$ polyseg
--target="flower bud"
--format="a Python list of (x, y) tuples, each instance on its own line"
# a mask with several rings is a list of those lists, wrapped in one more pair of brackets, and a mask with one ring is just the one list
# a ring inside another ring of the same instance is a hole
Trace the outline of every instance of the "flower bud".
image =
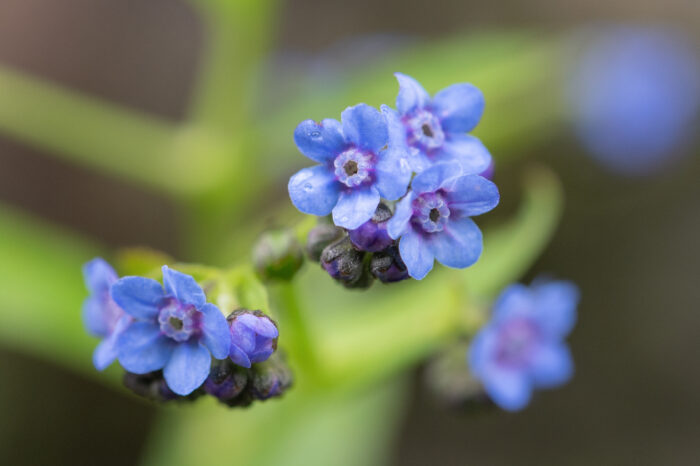
[(264, 363), (255, 365), (251, 371), (251, 380), (248, 389), (249, 393), (254, 399), (265, 400), (274, 397), (281, 396), (286, 390), (292, 386), (293, 380), (291, 371), (285, 362), (278, 356), (276, 355)]
[(366, 288), (370, 286), (373, 279), (367, 268), (366, 260), (367, 254), (356, 249), (348, 237), (345, 237), (331, 244), (324, 249), (321, 258), (321, 265), (329, 274), (333, 278), (348, 288)]
[(156, 371), (143, 374), (137, 374), (129, 372), (124, 373), (123, 382), (126, 387), (136, 394), (142, 397), (155, 402), (165, 402), (173, 400), (193, 400), (197, 398), (202, 394), (200, 390), (195, 391), (186, 396), (180, 396), (173, 392), (168, 386), (164, 379), (162, 371)]
[(270, 357), (277, 347), (277, 341), (279, 333), (275, 322), (259, 310), (253, 311), (240, 309), (229, 315), (227, 319), (230, 328), (231, 342), (229, 357), (236, 364), (243, 367), (250, 368), (252, 364), (262, 362)]
[(239, 396), (245, 388), (249, 380), (249, 375), (248, 370), (236, 365), (229, 359), (223, 360), (215, 360), (212, 366), (210, 374), (204, 383), (204, 390), (211, 395), (226, 403)]
[(287, 230), (275, 230), (264, 233), (253, 248), (253, 260), (256, 272), (265, 280), (290, 280), (301, 267), (303, 263), (303, 253), (301, 247), (291, 232)]
[(408, 272), (400, 256), (398, 247), (394, 246), (390, 247), (373, 255), (370, 265), (370, 270), (373, 276), (384, 283), (390, 283), (400, 281), (409, 278)]
[(323, 222), (314, 227), (309, 233), (307, 239), (306, 250), (308, 255), (311, 260), (317, 262), (319, 261), (323, 250), (331, 243), (341, 238), (344, 234), (343, 230), (329, 223)]
[(380, 202), (372, 218), (357, 228), (348, 232), (351, 241), (360, 250), (371, 252), (375, 252), (382, 251), (395, 241), (387, 234), (386, 223), (392, 216), (391, 210), (384, 204)]

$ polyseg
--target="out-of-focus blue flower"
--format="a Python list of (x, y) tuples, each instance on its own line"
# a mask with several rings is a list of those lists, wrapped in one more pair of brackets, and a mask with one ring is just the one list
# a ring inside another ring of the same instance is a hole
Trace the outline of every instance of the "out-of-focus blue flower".
[(250, 368), (253, 363), (259, 363), (268, 359), (276, 349), (278, 335), (279, 335), (277, 327), (271, 319), (259, 311), (240, 310), (233, 313), (228, 319), (230, 326), (231, 340), (229, 356), (234, 363), (243, 367)]
[(132, 319), (112, 300), (110, 293), (110, 286), (118, 280), (118, 275), (108, 263), (100, 258), (95, 258), (83, 266), (83, 273), (86, 286), (91, 294), (84, 302), (82, 314), (84, 323), (89, 333), (103, 339), (93, 353), (93, 364), (98, 370), (102, 370), (109, 366), (117, 357), (117, 351), (115, 345), (118, 337)]
[(412, 173), (407, 159), (408, 155), (399, 147), (388, 146), (388, 133), (386, 120), (378, 110), (365, 104), (360, 104), (343, 110), (341, 117), (342, 123), (332, 119), (326, 119), (319, 123), (307, 120), (299, 124), (294, 133), (295, 144), (304, 155), (321, 164), (303, 169), (290, 178), (288, 189), (292, 203), (302, 212), (324, 217), (332, 212), (334, 224), (349, 229), (356, 229), (372, 217), (382, 197), (388, 200), (396, 200), (405, 194)]
[(170, 388), (179, 395), (187, 395), (199, 387), (207, 377), (210, 371), (211, 357), (223, 359), (228, 356), (231, 338), (225, 317), (215, 305), (206, 302), (205, 293), (192, 277), (164, 266), (162, 270), (164, 287), (157, 281), (143, 277), (131, 276), (122, 278), (112, 285), (111, 292), (113, 300), (135, 320), (121, 334), (117, 340), (118, 360), (127, 371), (137, 374), (142, 374), (162, 369), (165, 380)]
[(480, 380), (491, 399), (503, 409), (513, 411), (523, 409), (530, 400), (533, 388), (557, 387), (569, 380), (573, 372), (573, 361), (564, 340), (575, 324), (579, 293), (577, 287), (570, 282), (556, 281), (527, 286), (518, 284), (512, 285), (502, 292), (494, 305), (491, 321), (477, 334), (469, 349), (468, 360), (472, 373)]
[(386, 230), (386, 224), (392, 214), (388, 207), (384, 204), (380, 203), (372, 218), (357, 228), (348, 232), (349, 238), (354, 245), (361, 250), (369, 252), (376, 252), (384, 250), (393, 243)]
[(397, 203), (394, 215), (388, 222), (387, 229), (390, 236), (395, 239), (400, 238), (399, 247), (400, 255), (411, 277), (420, 280), (432, 269), (434, 259), (446, 266), (457, 268), (465, 268), (477, 262), (482, 250), (482, 233), (470, 217), (487, 212), (494, 208), (499, 202), (499, 193), (495, 184), (479, 175), (462, 175), (458, 163), (440, 163), (417, 175), (412, 182), (412, 189), (402, 200)]
[(396, 103), (397, 111), (382, 105), (382, 112), (386, 114), (389, 130), (390, 146), (403, 149), (409, 153), (412, 169), (419, 173), (436, 163), (455, 161), (461, 165), (464, 174), (478, 174), (487, 169), (491, 160), (491, 155), (482, 143), (476, 137), (464, 134), (473, 130), (481, 118), (484, 108), (484, 97), (480, 90), (471, 84), (461, 83), (452, 85), (440, 91), (432, 98), (415, 79), (400, 73), (394, 73), (400, 85)]
[(697, 132), (695, 122), (700, 104), (700, 70), (697, 50), (674, 31), (659, 28), (637, 27), (614, 27), (597, 31), (581, 58), (573, 67), (571, 85), (569, 90), (576, 130), (589, 152), (604, 165), (616, 171), (628, 174), (645, 174), (656, 170), (678, 151), (679, 147)]

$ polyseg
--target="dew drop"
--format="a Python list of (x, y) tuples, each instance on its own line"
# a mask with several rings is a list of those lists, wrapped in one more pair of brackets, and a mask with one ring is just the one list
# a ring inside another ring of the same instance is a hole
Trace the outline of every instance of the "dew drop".
[(316, 130), (310, 133), (310, 136), (313, 138), (319, 138), (321, 136), (321, 132)]
[(303, 189), (307, 192), (309, 192), (313, 190), (313, 186), (312, 184), (307, 182), (303, 185)]

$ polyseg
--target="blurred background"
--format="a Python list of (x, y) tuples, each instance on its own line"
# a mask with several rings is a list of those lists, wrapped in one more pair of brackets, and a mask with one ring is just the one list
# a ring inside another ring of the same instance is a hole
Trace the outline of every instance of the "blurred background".
[[(218, 261), (218, 252), (200, 240), (246, 221), (269, 224), (290, 216), (285, 180), (305, 161), (294, 150), (290, 134), (301, 119), (336, 117), (356, 94), (391, 104), (397, 88), (389, 71), (402, 62), (432, 93), (453, 81), (471, 81), (485, 89), (488, 110), (478, 132), (492, 151), (506, 211), (518, 193), (520, 171), (534, 163), (549, 165), (561, 178), (566, 196), (563, 218), (551, 244), (523, 280), (545, 273), (574, 280), (582, 290), (579, 322), (570, 340), (577, 374), (565, 388), (539, 393), (525, 411), (515, 414), (496, 411), (474, 415), (445, 407), (425, 388), (423, 367), (412, 373), (408, 398), (385, 463), (393, 465), (696, 464), (700, 461), (700, 311), (700, 141), (698, 127), (700, 3), (688, 0), (496, 1), (381, 1), (290, 0), (277, 2), (241, 2), (240, 12), (252, 14), (245, 22), (224, 24), (202, 4), (226, 1), (138, 0), (5, 0), (0, 3), (0, 264), (0, 306), (0, 455), (1, 464), (138, 464), (147, 448), (158, 409), (81, 372), (41, 356), (22, 344), (24, 327), (14, 325), (11, 313), (47, 313), (59, 299), (79, 303), (84, 295), (78, 270), (62, 270), (60, 259), (72, 254), (81, 261), (128, 245), (150, 246), (186, 260)], [(227, 122), (217, 134), (242, 135), (233, 146), (245, 156), (230, 171), (207, 168), (230, 156), (193, 121)], [(150, 153), (161, 149), (168, 128), (180, 128), (177, 157), (167, 163)], [(225, 245), (225, 256), (243, 254), (259, 229), (253, 227)], [(207, 63), (217, 63), (217, 40), (232, 43), (236, 53), (212, 72)], [(411, 68), (411, 56), (430, 71), (433, 59), (453, 79)], [(219, 198), (243, 197), (257, 182), (269, 186), (231, 207)], [(201, 95), (211, 81), (228, 95)], [(78, 322), (74, 316), (49, 319), (47, 325)], [(335, 114), (318, 103), (335, 94)], [(262, 174), (256, 181), (244, 181), (235, 172)], [(142, 145), (128, 143), (121, 132), (135, 134)], [(365, 85), (381, 78), (380, 92)], [(256, 71), (241, 77), (244, 66)]]

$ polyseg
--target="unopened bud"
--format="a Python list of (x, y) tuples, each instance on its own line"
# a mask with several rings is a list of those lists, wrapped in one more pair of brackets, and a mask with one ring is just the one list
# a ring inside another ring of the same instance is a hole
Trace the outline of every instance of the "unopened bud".
[(264, 233), (256, 244), (253, 249), (253, 260), (256, 271), (264, 280), (290, 280), (301, 267), (303, 263), (303, 253), (301, 247), (291, 232), (287, 230), (275, 230)]
[(357, 250), (347, 236), (325, 247), (321, 256), (321, 265), (329, 274), (333, 278), (349, 288), (366, 288), (371, 285), (373, 279), (368, 270), (366, 262), (367, 253)]
[(281, 396), (286, 390), (292, 386), (293, 380), (291, 371), (287, 365), (280, 356), (276, 355), (263, 363), (254, 365), (251, 371), (251, 379), (248, 389), (251, 396), (256, 399), (261, 400), (265, 400), (274, 397)]
[(394, 246), (390, 247), (373, 255), (370, 265), (370, 270), (373, 276), (384, 283), (390, 283), (400, 281), (409, 278), (407, 269), (400, 256), (398, 247)]
[(357, 228), (348, 232), (350, 238), (353, 244), (360, 250), (370, 252), (376, 252), (384, 250), (395, 241), (387, 234), (386, 224), (392, 215), (391, 210), (384, 204), (380, 202), (372, 218)]
[(324, 249), (333, 242), (341, 238), (344, 234), (343, 230), (329, 223), (321, 222), (310, 231), (307, 238), (306, 251), (309, 257), (313, 261), (318, 262)]

